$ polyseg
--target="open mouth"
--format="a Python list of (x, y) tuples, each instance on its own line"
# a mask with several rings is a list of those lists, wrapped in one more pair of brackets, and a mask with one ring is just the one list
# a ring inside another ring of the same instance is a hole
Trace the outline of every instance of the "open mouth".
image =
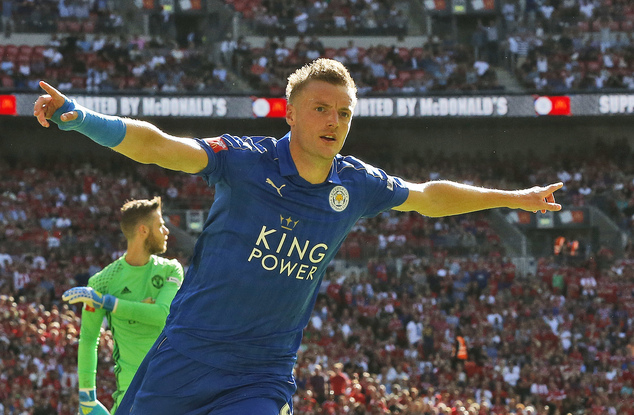
[(327, 141), (334, 142), (336, 141), (336, 138), (334, 136), (328, 135), (321, 135), (320, 138)]

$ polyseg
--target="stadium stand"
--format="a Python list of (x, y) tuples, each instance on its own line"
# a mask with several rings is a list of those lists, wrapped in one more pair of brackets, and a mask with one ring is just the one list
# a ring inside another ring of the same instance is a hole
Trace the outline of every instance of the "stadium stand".
[[(624, 140), (587, 149), (564, 149), (541, 159), (524, 153), (504, 160), (438, 152), (388, 170), (409, 180), (452, 179), (480, 185), (510, 188), (545, 183), (557, 177), (566, 184), (559, 199), (572, 206), (597, 205), (628, 235), (624, 256), (616, 259), (607, 247), (594, 246), (573, 252), (573, 246), (562, 245), (560, 253), (538, 258), (534, 274), (520, 275), (504, 249), (504, 243), (483, 213), (441, 220), (389, 213), (360, 222), (345, 242), (325, 280), (298, 358), (295, 414), (461, 414), (634, 414), (633, 370), (634, 262), (634, 172), (629, 145)], [(285, 76), (299, 65), (320, 55), (341, 60), (351, 68), (362, 94), (441, 93), (501, 90), (497, 72), (508, 67), (526, 90), (553, 92), (634, 88), (632, 41), (634, 9), (625, 1), (527, 2), (525, 8), (508, 1), (499, 16), (504, 41), (500, 57), (472, 44), (450, 42), (435, 36), (412, 48), (380, 43), (359, 47), (356, 36), (409, 33), (399, 4), (391, 1), (346, 3), (316, 1), (301, 9), (280, 1), (236, 0), (226, 3), (242, 14), (251, 29), (269, 37), (263, 46), (251, 47), (247, 38), (220, 42), (214, 54), (201, 47), (179, 45), (171, 39), (113, 35), (123, 20), (104, 2), (64, 1), (14, 2), (10, 19), (3, 18), (4, 34), (23, 32), (56, 33), (47, 44), (31, 45), (10, 42), (0, 45), (0, 84), (4, 91), (37, 91), (37, 80), (44, 78), (70, 92), (215, 92), (257, 91), (281, 97)], [(87, 279), (121, 253), (123, 245), (116, 219), (117, 209), (126, 198), (162, 195), (168, 209), (207, 209), (214, 193), (198, 179), (148, 166), (111, 165), (107, 160), (76, 161), (51, 158), (37, 163), (1, 158), (0, 231), (0, 414), (75, 414), (77, 406), (76, 348), (81, 310), (60, 303), (61, 292)], [(115, 384), (111, 365), (112, 338), (106, 329), (101, 339), (98, 396), (107, 406)], [(467, 344), (467, 359), (461, 362), (454, 353), (458, 328)], [(327, 40), (331, 33), (350, 37), (347, 47), (332, 47)], [(168, 254), (187, 264), (186, 255), (171, 246)], [(291, 33), (299, 36), (293, 45), (285, 38)]]
[[(49, 45), (38, 45), (36, 51), (24, 45), (8, 43), (1, 48), (0, 87), (6, 89), (35, 90), (36, 80), (44, 76), (70, 90), (106, 91), (135, 90), (153, 92), (190, 92), (255, 91), (279, 97), (286, 74), (306, 60), (321, 56), (333, 57), (350, 65), (363, 94), (447, 93), (521, 88), (528, 91), (559, 92), (583, 90), (633, 89), (634, 82), (631, 47), (634, 12), (626, 2), (529, 2), (524, 8), (512, 1), (503, 2), (497, 14), (473, 28), (470, 41), (457, 41), (443, 34), (429, 33), (425, 40), (414, 46), (395, 46), (383, 40), (386, 35), (404, 38), (408, 33), (408, 2), (391, 1), (361, 2), (289, 2), (252, 0), (228, 1), (226, 6), (238, 12), (246, 30), (270, 38), (266, 45), (250, 47), (247, 37), (202, 45), (198, 42), (177, 43), (169, 36), (140, 39), (132, 35), (114, 35), (124, 19), (102, 1), (52, 2), (15, 2), (4, 22), (18, 32), (59, 33), (59, 40)], [(331, 46), (328, 40), (332, 35), (349, 36), (352, 42), (363, 37), (376, 39), (376, 43), (362, 47)], [(507, 70), (514, 74), (516, 81), (498, 76)], [(502, 44), (488, 40), (490, 36), (498, 36)], [(323, 43), (314, 49), (313, 40)], [(225, 56), (221, 65), (216, 56)]]
[[(484, 213), (440, 220), (386, 212), (378, 217), (360, 222), (350, 235), (326, 277), (298, 359), (296, 374), (299, 388), (295, 403), (295, 414), (423, 414), (466, 413), (470, 414), (631, 413), (633, 400), (631, 363), (634, 355), (631, 339), (633, 252), (631, 245), (623, 258), (616, 259), (598, 249), (576, 262), (554, 255), (538, 259), (535, 274), (519, 275)], [(6, 159), (0, 164), (7, 186), (0, 198), (0, 320), (1, 402), (7, 414), (72, 414), (76, 407), (76, 348), (80, 311), (59, 302), (60, 294), (68, 287), (83, 283), (122, 249), (115, 213), (121, 199), (162, 194), (167, 206), (207, 207), (212, 197), (200, 180), (148, 166), (111, 165), (107, 160), (91, 160), (86, 163), (52, 158), (35, 163)], [(448, 178), (480, 184), (528, 184), (557, 175), (568, 184), (563, 196), (578, 203), (591, 203), (599, 193), (602, 199), (631, 196), (633, 175), (628, 148), (618, 141), (611, 145), (598, 142), (592, 158), (568, 149), (539, 162), (528, 156), (503, 161), (485, 160), (481, 166), (469, 155), (436, 154), (404, 165), (397, 173), (413, 180)], [(114, 387), (110, 362), (111, 338), (106, 330), (102, 338), (99, 394), (106, 402)], [(468, 348), (467, 361), (457, 362), (452, 351), (459, 328)], [(620, 202), (622, 219), (633, 217)], [(591, 193), (579, 192), (581, 182)], [(535, 175), (525, 176), (529, 164)]]

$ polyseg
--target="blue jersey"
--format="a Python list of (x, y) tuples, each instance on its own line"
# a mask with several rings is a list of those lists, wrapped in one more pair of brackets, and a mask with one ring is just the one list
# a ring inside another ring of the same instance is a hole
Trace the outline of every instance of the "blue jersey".
[(174, 348), (187, 356), (214, 367), (236, 371), (287, 374), (292, 370), (305, 326), (308, 322), (326, 269), (349, 232), (359, 218), (372, 216), (404, 203), (409, 193), (401, 179), (389, 176), (384, 172), (352, 157), (336, 155), (327, 181), (320, 184), (311, 184), (299, 176), (289, 150), (290, 135), (278, 140), (270, 137), (238, 137), (224, 135), (215, 139), (197, 140), (208, 154), (209, 164), (200, 174), (210, 186), (215, 185), (215, 200), (198, 241), (185, 279), (172, 304), (165, 332)]

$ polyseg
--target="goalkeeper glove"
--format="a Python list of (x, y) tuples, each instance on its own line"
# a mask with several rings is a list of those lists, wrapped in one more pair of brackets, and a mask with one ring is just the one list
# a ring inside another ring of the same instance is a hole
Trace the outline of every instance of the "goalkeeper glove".
[(94, 309), (103, 309), (107, 311), (112, 312), (116, 309), (118, 302), (117, 298), (109, 294), (102, 294), (90, 287), (76, 287), (63, 292), (62, 299), (72, 304), (79, 302), (85, 303), (85, 305)]
[(109, 411), (107, 410), (103, 404), (96, 399), (96, 393), (95, 389), (88, 389), (80, 388), (79, 393), (79, 401), (80, 405), (79, 410), (79, 415), (110, 415)]

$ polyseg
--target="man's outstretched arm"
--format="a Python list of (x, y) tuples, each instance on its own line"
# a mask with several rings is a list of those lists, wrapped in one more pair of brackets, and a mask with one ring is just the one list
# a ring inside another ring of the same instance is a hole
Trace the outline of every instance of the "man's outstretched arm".
[(100, 144), (108, 147), (138, 162), (146, 164), (155, 164), (168, 169), (192, 173), (196, 173), (207, 167), (208, 159), (206, 152), (192, 138), (175, 137), (163, 132), (153, 125), (143, 121), (103, 115), (87, 109), (75, 103), (46, 82), (41, 81), (40, 85), (48, 94), (39, 96), (34, 105), (34, 115), (41, 125), (48, 128), (50, 124), (49, 120), (55, 122), (63, 130), (74, 130), (80, 132)]
[(410, 191), (407, 200), (401, 205), (393, 209), (400, 211), (416, 211), (426, 216), (433, 217), (449, 216), (494, 208), (504, 207), (535, 212), (540, 211), (557, 211), (561, 209), (561, 205), (555, 203), (554, 192), (562, 187), (564, 183), (557, 183), (542, 187), (536, 186), (531, 188), (512, 191), (484, 188), (444, 180), (442, 181), (432, 181), (420, 184), (406, 183)]

